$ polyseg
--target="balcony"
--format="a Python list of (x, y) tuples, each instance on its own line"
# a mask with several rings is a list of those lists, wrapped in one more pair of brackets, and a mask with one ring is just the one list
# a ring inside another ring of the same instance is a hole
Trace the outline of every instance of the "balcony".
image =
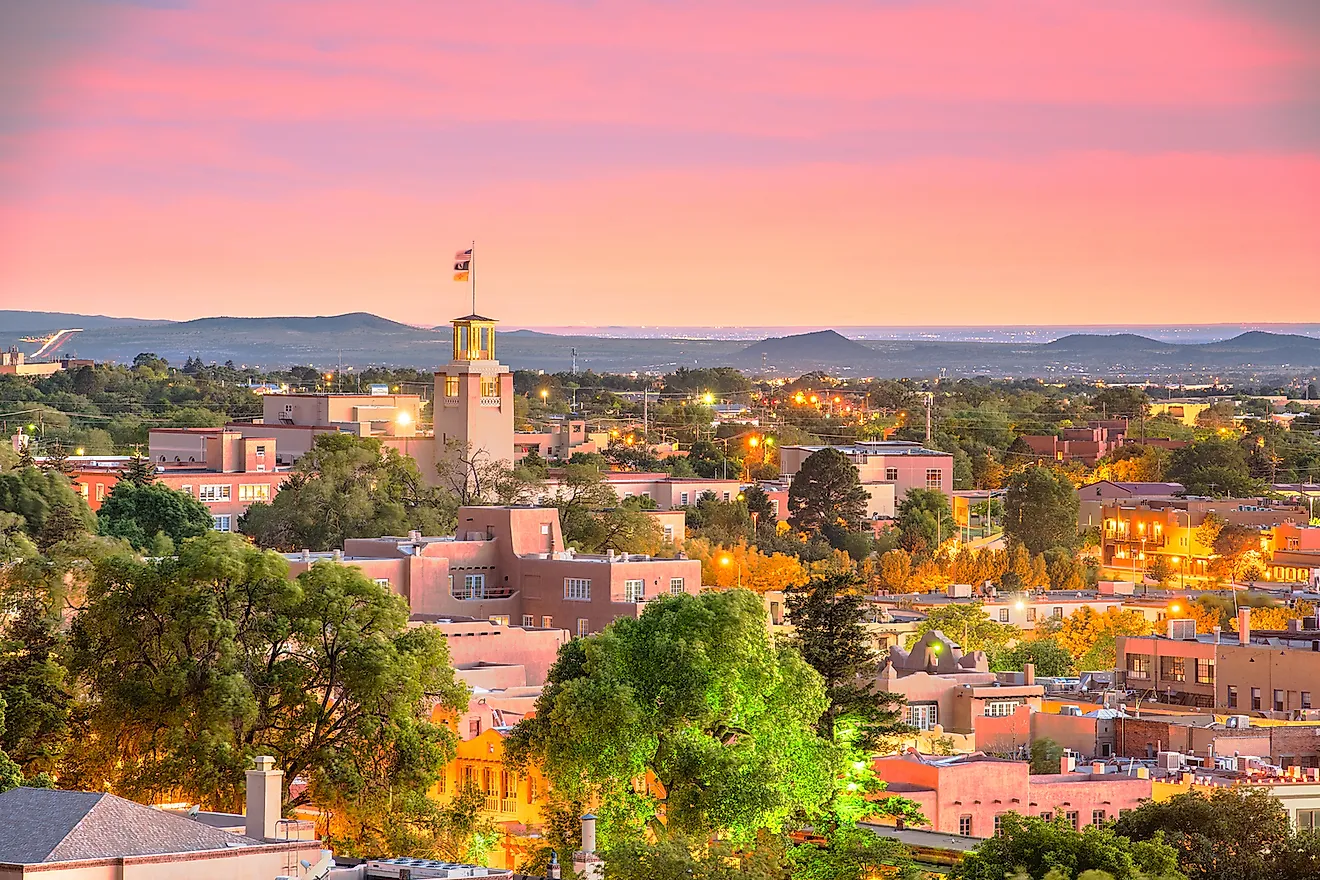
[(500, 797), (497, 795), (487, 795), (485, 799), (485, 812), (492, 813), (509, 815), (517, 813), (517, 799), (513, 797)]

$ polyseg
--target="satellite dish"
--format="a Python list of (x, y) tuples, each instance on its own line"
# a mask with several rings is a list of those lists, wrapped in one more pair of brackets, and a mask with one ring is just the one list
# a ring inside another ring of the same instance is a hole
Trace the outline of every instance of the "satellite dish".
[(310, 869), (311, 865), (311, 861), (304, 859), (300, 860), (300, 864), (305, 870)]
[(188, 810), (188, 816), (191, 818), (196, 818), (200, 811), (200, 804), (194, 805)]

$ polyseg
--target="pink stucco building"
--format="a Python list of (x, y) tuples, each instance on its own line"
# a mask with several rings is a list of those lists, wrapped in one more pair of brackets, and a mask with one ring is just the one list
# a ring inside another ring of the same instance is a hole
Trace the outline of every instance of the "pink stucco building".
[(997, 817), (1009, 812), (1048, 818), (1063, 816), (1079, 829), (1092, 824), (1100, 824), (1140, 805), (1153, 794), (1149, 775), (1120, 772), (1104, 764), (1089, 765), (1089, 771), (1031, 775), (1028, 762), (996, 758), (980, 753), (943, 757), (912, 753), (875, 759), (875, 770), (888, 786), (887, 793), (900, 795), (918, 803), (932, 830), (968, 836), (989, 837), (997, 831)]
[[(951, 454), (926, 448), (918, 443), (907, 441), (861, 441), (850, 445), (833, 447), (857, 467), (860, 481), (864, 484), (888, 483), (893, 485), (895, 498), (901, 501), (909, 490), (916, 488), (938, 490), (951, 495), (953, 488), (953, 458)], [(789, 478), (796, 474), (807, 457), (827, 446), (789, 446), (780, 447), (780, 464), (782, 477)]]
[(701, 562), (685, 558), (658, 558), (635, 554), (581, 554), (565, 547), (556, 508), (483, 506), (459, 508), (457, 535), (446, 537), (405, 536), (347, 540), (343, 549), (330, 554), (306, 552), (287, 554), (293, 577), (320, 559), (356, 565), (367, 575), (408, 599), (413, 614), (440, 618), (452, 616), (494, 620), (507, 624), (565, 629), (578, 636), (598, 631), (619, 617), (639, 615), (645, 601), (667, 594), (700, 592)]
[[(723, 501), (729, 501), (737, 498), (744, 484), (737, 478), (719, 479), (676, 477), (664, 472), (605, 472), (601, 474), (605, 483), (613, 489), (621, 501), (632, 497), (652, 500), (658, 509), (664, 511), (695, 505), (700, 497), (707, 492), (713, 493), (716, 498)], [(552, 471), (546, 481), (546, 494), (553, 496), (561, 485), (562, 474)]]

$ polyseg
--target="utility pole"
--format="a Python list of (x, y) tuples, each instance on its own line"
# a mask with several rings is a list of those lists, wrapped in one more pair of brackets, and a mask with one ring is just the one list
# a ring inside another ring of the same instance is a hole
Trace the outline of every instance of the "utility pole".
[(931, 440), (931, 415), (933, 403), (933, 394), (928, 391), (925, 395), (926, 421), (925, 439), (928, 444)]
[(571, 347), (571, 354), (572, 362), (571, 371), (574, 376), (576, 373), (576, 362), (577, 352), (575, 347)]

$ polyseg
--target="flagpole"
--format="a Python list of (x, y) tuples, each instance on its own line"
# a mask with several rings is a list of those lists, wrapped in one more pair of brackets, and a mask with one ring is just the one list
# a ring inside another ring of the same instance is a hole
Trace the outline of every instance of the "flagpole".
[(475, 299), (475, 240), (473, 240), (471, 247), (469, 270), (470, 287), (472, 303), (472, 314), (476, 316)]

